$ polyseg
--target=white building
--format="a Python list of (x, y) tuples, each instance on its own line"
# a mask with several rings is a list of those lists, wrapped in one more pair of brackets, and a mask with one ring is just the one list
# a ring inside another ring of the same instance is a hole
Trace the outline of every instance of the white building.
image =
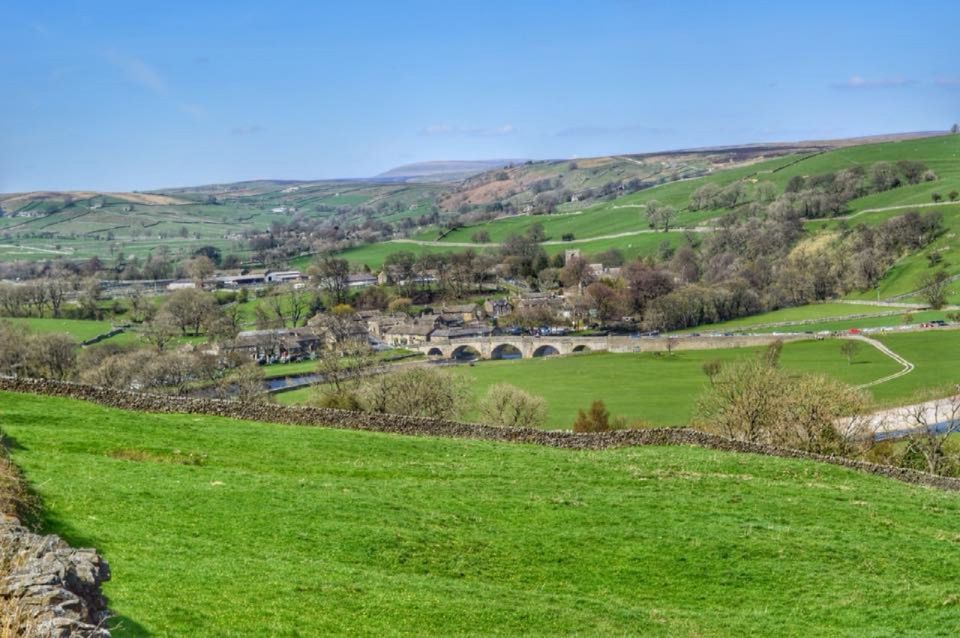
[(278, 271), (276, 272), (268, 272), (265, 277), (266, 283), (283, 283), (300, 281), (304, 278), (303, 274), (298, 271)]

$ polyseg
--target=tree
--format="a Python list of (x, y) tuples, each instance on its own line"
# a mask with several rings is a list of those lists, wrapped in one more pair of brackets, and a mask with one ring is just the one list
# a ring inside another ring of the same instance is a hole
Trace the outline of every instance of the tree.
[(735, 439), (827, 454), (848, 453), (854, 446), (858, 436), (863, 435), (861, 415), (866, 402), (861, 392), (832, 379), (817, 375), (793, 376), (769, 363), (768, 357), (758, 357), (750, 360), (724, 364), (712, 379), (712, 383), (698, 399), (696, 422), (701, 428)]
[(702, 365), (702, 370), (704, 373), (710, 380), (712, 384), (719, 373), (723, 366), (723, 362), (721, 360), (714, 359), (705, 361)]
[(140, 330), (140, 335), (142, 339), (153, 346), (160, 353), (164, 352), (166, 348), (175, 338), (179, 329), (176, 321), (169, 311), (162, 311), (153, 319), (143, 324)]
[(72, 376), (75, 368), (78, 345), (76, 341), (68, 335), (63, 333), (46, 333), (37, 335), (30, 339), (27, 357), (27, 366), (33, 376), (59, 380), (63, 380)]
[(185, 335), (189, 332), (199, 335), (202, 324), (217, 310), (217, 303), (214, 294), (197, 289), (186, 288), (178, 290), (173, 293), (163, 307), (173, 318), (176, 324)]
[(337, 348), (330, 348), (324, 349), (317, 353), (316, 371), (326, 385), (332, 386), (333, 393), (337, 395), (353, 394), (361, 378), (372, 370), (378, 363), (374, 352), (368, 344), (359, 342), (348, 342)]
[(70, 284), (67, 274), (62, 271), (55, 271), (45, 281), (46, 292), (54, 319), (61, 317), (61, 308)]
[(931, 194), (931, 198), (934, 203), (939, 203), (943, 199), (942, 195), (938, 192), (935, 192)]
[(584, 286), (588, 285), (595, 280), (593, 274), (586, 260), (578, 256), (571, 256), (566, 262), (559, 274), (559, 278), (565, 287)]
[(484, 421), (492, 424), (511, 427), (517, 427), (536, 428), (541, 427), (546, 423), (547, 413), (547, 405), (542, 397), (532, 395), (517, 387), (506, 383), (492, 385), (486, 394), (479, 407), (480, 414)]
[(659, 203), (657, 200), (650, 200), (646, 206), (646, 217), (649, 223), (652, 228), (662, 227), (664, 233), (669, 231), (670, 225), (676, 215), (676, 211), (673, 207)]
[(848, 365), (852, 365), (854, 359), (860, 351), (861, 344), (858, 340), (850, 339), (844, 339), (841, 345), (840, 350), (841, 354), (848, 360)]
[(205, 280), (213, 275), (215, 271), (215, 265), (213, 261), (205, 255), (202, 254), (184, 261), (184, 269), (188, 275), (195, 283), (198, 288), (202, 287)]
[(23, 326), (0, 320), (0, 374), (11, 376), (17, 376), (25, 372), (28, 347), (29, 333)]
[(921, 294), (929, 306), (934, 309), (939, 309), (946, 305), (947, 298), (949, 294), (950, 280), (950, 276), (945, 270), (940, 270), (931, 275), (928, 273), (924, 274), (919, 281), (921, 288)]
[(248, 362), (237, 367), (228, 375), (224, 376), (219, 385), (221, 397), (231, 397), (243, 404), (267, 403), (273, 397), (267, 392), (263, 370), (253, 362)]
[(102, 312), (99, 306), (101, 291), (100, 286), (97, 280), (91, 278), (86, 281), (78, 298), (78, 302), (80, 307), (80, 314), (83, 319), (102, 319)]
[(402, 313), (409, 314), (412, 307), (412, 300), (407, 297), (397, 297), (390, 301), (387, 306), (388, 311), (396, 313)]
[(956, 386), (953, 395), (943, 399), (917, 404), (905, 409), (906, 425), (911, 432), (907, 439), (907, 446), (900, 461), (902, 465), (913, 466), (933, 474), (956, 474), (960, 467), (960, 455), (955, 447), (950, 445), (948, 441), (960, 432), (960, 386)]
[(610, 418), (610, 414), (602, 400), (597, 400), (592, 402), (590, 408), (585, 412), (580, 408), (573, 424), (573, 431), (579, 433), (603, 432), (611, 430)]
[(960, 196), (960, 192), (956, 190), (951, 190), (947, 195), (949, 199), (951, 202), (955, 202)]
[(482, 230), (483, 231), (478, 231), (472, 234), (471, 239), (472, 243), (490, 243), (491, 239), (488, 231)]
[(950, 131), (952, 134), (956, 134), (960, 133), (960, 124), (954, 123), (951, 127)]
[(312, 267), (308, 271), (319, 287), (327, 292), (331, 305), (343, 304), (347, 302), (349, 294), (349, 284), (350, 266), (347, 260), (333, 257), (329, 255), (320, 256)]

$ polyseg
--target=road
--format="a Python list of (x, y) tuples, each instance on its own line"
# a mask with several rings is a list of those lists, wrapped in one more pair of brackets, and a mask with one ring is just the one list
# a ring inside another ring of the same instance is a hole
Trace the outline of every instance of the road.
[[(540, 241), (541, 245), (572, 245), (642, 235), (662, 233), (664, 231), (649, 229), (635, 230), (618, 233), (575, 239), (567, 241), (559, 240)], [(448, 247), (485, 248), (499, 246), (499, 243), (450, 242), (431, 240), (397, 239), (392, 239), (388, 243), (397, 243), (427, 246)], [(675, 231), (682, 232), (704, 233), (712, 231), (713, 227), (698, 226), (686, 228), (676, 228)]]

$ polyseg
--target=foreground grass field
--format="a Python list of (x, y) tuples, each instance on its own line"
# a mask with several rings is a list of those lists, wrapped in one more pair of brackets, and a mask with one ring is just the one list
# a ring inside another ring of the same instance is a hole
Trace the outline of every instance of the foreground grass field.
[[(114, 636), (512, 635), (777, 636), (844, 635), (951, 636), (960, 625), (960, 552), (960, 497), (815, 463), (683, 448), (648, 448), (582, 452), (473, 441), (428, 439), (250, 423), (210, 417), (129, 413), (64, 399), (0, 393), (0, 426), (12, 439), (12, 455), (43, 500), (46, 528), (77, 544), (96, 546), (111, 563), (113, 578), (104, 588), (116, 617)], [(189, 452), (203, 462), (186, 465)]]

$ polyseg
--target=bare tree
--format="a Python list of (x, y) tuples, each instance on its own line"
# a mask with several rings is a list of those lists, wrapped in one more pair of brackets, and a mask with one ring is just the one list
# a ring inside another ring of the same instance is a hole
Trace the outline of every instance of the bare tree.
[(65, 272), (61, 271), (55, 271), (50, 277), (45, 280), (45, 285), (47, 297), (52, 311), (53, 317), (58, 318), (61, 316), (61, 308), (67, 292), (70, 288), (70, 283)]
[(225, 398), (231, 397), (244, 404), (267, 403), (273, 398), (267, 393), (264, 374), (262, 369), (253, 362), (240, 365), (228, 375), (224, 376), (219, 385), (219, 394)]
[(34, 376), (58, 380), (63, 380), (72, 376), (75, 370), (77, 355), (77, 342), (67, 334), (61, 333), (47, 333), (38, 335), (30, 339), (27, 355), (27, 367)]
[(932, 274), (924, 274), (919, 281), (922, 295), (931, 308), (938, 309), (942, 308), (947, 302), (947, 298), (950, 293), (950, 276), (946, 271), (940, 270)]
[(184, 262), (184, 269), (190, 278), (194, 281), (198, 288), (202, 287), (205, 280), (213, 275), (215, 271), (215, 265), (211, 259), (205, 255), (199, 255)]
[(646, 217), (651, 227), (656, 228), (662, 226), (664, 232), (669, 231), (672, 222), (676, 215), (676, 210), (671, 206), (662, 204), (656, 200), (650, 200), (646, 205)]
[(953, 395), (945, 398), (915, 405), (906, 409), (905, 414), (910, 433), (907, 437), (907, 445), (903, 457), (909, 462), (911, 455), (923, 460), (923, 469), (933, 474), (945, 474), (957, 468), (960, 455), (947, 444), (952, 434), (960, 433), (960, 386), (955, 386)]
[(153, 319), (143, 324), (140, 330), (140, 335), (142, 339), (153, 346), (157, 352), (163, 352), (166, 348), (176, 337), (179, 330), (177, 322), (171, 314), (167, 311), (162, 311)]
[(347, 302), (349, 294), (349, 280), (350, 270), (348, 261), (340, 258), (335, 258), (329, 255), (323, 255), (310, 267), (309, 272), (311, 277), (320, 287), (328, 293), (332, 305), (342, 304)]
[(844, 339), (841, 345), (840, 350), (841, 354), (848, 360), (848, 365), (852, 365), (853, 361), (859, 352), (862, 344), (858, 341), (853, 339)]
[(197, 289), (188, 288), (175, 291), (170, 297), (163, 308), (171, 315), (183, 334), (190, 332), (194, 334), (199, 334), (203, 324), (217, 308), (217, 303), (212, 293), (207, 292)]

